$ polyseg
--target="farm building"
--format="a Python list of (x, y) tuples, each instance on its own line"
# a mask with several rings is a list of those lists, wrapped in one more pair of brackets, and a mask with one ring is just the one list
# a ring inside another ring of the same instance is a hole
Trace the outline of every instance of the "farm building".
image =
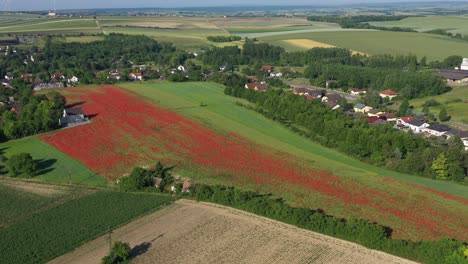
[(447, 84), (450, 85), (458, 85), (467, 84), (468, 82), (468, 70), (448, 69), (442, 69), (437, 72), (437, 76), (438, 75), (447, 80)]
[(67, 109), (64, 109), (63, 115), (59, 120), (59, 125), (64, 126), (79, 123), (86, 122), (89, 120), (84, 114), (82, 109), (80, 108), (71, 108)]

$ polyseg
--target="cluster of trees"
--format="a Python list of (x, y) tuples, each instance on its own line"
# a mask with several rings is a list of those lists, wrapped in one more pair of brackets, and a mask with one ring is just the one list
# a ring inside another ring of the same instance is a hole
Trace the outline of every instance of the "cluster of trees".
[(366, 120), (349, 117), (341, 111), (332, 110), (317, 100), (307, 101), (303, 96), (299, 96), (279, 90), (270, 90), (266, 92), (256, 92), (249, 89), (245, 89), (241, 86), (225, 88), (225, 94), (246, 99), (256, 105), (255, 110), (290, 127), (294, 131), (327, 147), (335, 148), (349, 155), (379, 166), (406, 173), (422, 175), (426, 177), (436, 178), (438, 172), (432, 168), (434, 162), (441, 153), (445, 153), (447, 157), (446, 167), (448, 175), (446, 179), (460, 182), (467, 176), (468, 168), (468, 154), (465, 150), (460, 138), (454, 138), (447, 144), (436, 139), (427, 139), (413, 136), (411, 133), (407, 133), (396, 130), (390, 125), (370, 126)]
[[(118, 34), (113, 34), (106, 35), (102, 41), (96, 41), (88, 43), (82, 43), (74, 42), (70, 43), (54, 41), (52, 37), (47, 37), (45, 41), (45, 45), (43, 49), (36, 47), (26, 50), (20, 50), (16, 53), (10, 53), (7, 60), (0, 60), (0, 73), (2, 77), (8, 72), (17, 73), (18, 75), (22, 73), (31, 73), (45, 81), (49, 80), (51, 75), (56, 72), (60, 72), (68, 76), (74, 75), (80, 78), (80, 82), (84, 84), (99, 83), (105, 82), (107, 78), (107, 73), (102, 76), (96, 76), (96, 72), (113, 70), (118, 69), (122, 72), (130, 73), (132, 65), (150, 64), (161, 65), (169, 67), (180, 65), (185, 63), (189, 56), (186, 52), (177, 49), (170, 43), (158, 42), (151, 38), (144, 36), (137, 36)], [(34, 61), (29, 60), (25, 64), (25, 57), (31, 58), (33, 55)]]
[[(461, 58), (452, 56), (440, 63), (438, 62), (428, 65), (425, 56), (419, 60), (415, 55), (381, 55), (371, 56), (353, 55), (350, 50), (341, 48), (314, 48), (307, 51), (285, 52), (284, 49), (267, 44), (257, 44), (251, 41), (247, 40), (242, 49), (234, 46), (221, 48), (213, 48), (206, 52), (202, 58), (205, 64), (217, 67), (221, 65), (259, 65), (272, 64), (278, 66), (308, 66), (303, 75), (310, 79), (312, 84), (324, 87), (326, 81), (333, 80), (337, 83), (336, 87), (346, 88), (351, 87), (365, 88), (378, 91), (386, 89), (391, 89), (401, 93), (402, 97), (411, 98), (440, 94), (446, 92), (446, 82), (441, 78), (434, 75), (432, 71), (426, 68), (440, 66), (448, 66), (461, 62)], [(246, 68), (245, 73), (257, 72)]]
[(103, 258), (102, 259), (101, 263), (104, 264), (115, 264), (128, 263), (130, 256), (131, 248), (129, 243), (118, 241), (116, 241), (113, 245), (109, 254)]
[(347, 17), (339, 16), (310, 16), (307, 18), (309, 21), (324, 22), (335, 23), (339, 24), (343, 28), (373, 29), (391, 31), (418, 32), (413, 29), (409, 28), (393, 27), (388, 27), (374, 26), (366, 22), (394, 21), (398, 21), (408, 17), (409, 16), (403, 16), (371, 15), (360, 15), (358, 16), (345, 16)]
[(2, 156), (2, 162), (4, 162), (8, 171), (12, 177), (18, 177), (29, 178), (34, 176), (37, 171), (38, 167), (37, 168), (37, 163), (32, 157), (29, 153), (20, 153), (15, 155), (14, 155), (7, 159)]
[(212, 42), (227, 42), (240, 41), (242, 38), (239, 36), (208, 36), (207, 39)]
[(166, 187), (171, 185), (174, 181), (174, 179), (170, 172), (174, 167), (168, 167), (164, 166), (160, 161), (155, 166), (147, 169), (139, 167), (134, 168), (130, 175), (120, 179), (119, 186), (122, 191), (140, 191), (145, 189), (149, 187), (154, 187), (156, 178), (162, 179), (161, 184), (159, 184), (158, 188), (160, 191), (164, 191)]
[(0, 139), (2, 140), (15, 139), (53, 130), (59, 128), (59, 120), (63, 113), (66, 103), (66, 99), (57, 92), (51, 92), (46, 95), (41, 95), (33, 96), (31, 88), (21, 85), (16, 87), (18, 87), (19, 93), (17, 94), (18, 100), (15, 104), (8, 106), (6, 105), (0, 108), (1, 117), (0, 130)]
[(464, 253), (468, 248), (462, 242), (446, 239), (438, 241), (420, 241), (416, 242), (412, 241), (396, 239), (392, 239), (391, 235), (392, 231), (389, 227), (384, 226), (364, 220), (358, 219), (348, 219), (348, 220), (327, 215), (321, 210), (313, 210), (306, 208), (298, 208), (292, 207), (286, 203), (281, 199), (276, 199), (268, 195), (263, 195), (255, 192), (243, 191), (231, 187), (217, 186), (197, 185), (194, 190), (193, 194), (197, 200), (201, 201), (212, 202), (233, 207), (297, 226), (306, 229), (357, 243), (369, 248), (386, 252), (419, 262), (439, 264), (444, 263), (464, 263), (466, 260)]

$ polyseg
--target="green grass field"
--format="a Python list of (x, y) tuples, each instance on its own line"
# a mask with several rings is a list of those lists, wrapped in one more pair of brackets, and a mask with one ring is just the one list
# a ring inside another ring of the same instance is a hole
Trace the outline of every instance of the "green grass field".
[[(169, 203), (174, 199), (167, 195), (128, 193), (82, 189), (75, 187), (68, 187), (64, 190), (62, 186), (48, 186), (52, 188), (57, 188), (64, 192), (56, 196), (40, 195), (34, 193), (35, 186), (28, 192), (10, 187), (0, 180), (0, 209), (2, 213), (0, 217), (0, 223), (10, 224), (0, 229), (0, 249), (2, 253), (1, 263), (44, 263), (70, 251), (77, 247), (102, 235), (111, 230), (127, 223), (140, 216), (156, 210)], [(17, 186), (23, 186), (27, 183), (17, 183)]]
[(464, 35), (468, 34), (468, 16), (428, 16), (424, 17), (414, 17), (406, 18), (402, 20), (398, 21), (374, 22), (370, 22), (371, 25), (389, 27), (394, 27), (411, 28), (421, 32), (437, 29), (444, 29), (450, 32), (455, 33), (460, 33)]
[(425, 101), (430, 100), (435, 100), (441, 104), (437, 106), (430, 107), (430, 111), (437, 117), (442, 107), (445, 107), (448, 113), (451, 118), (451, 120), (463, 123), (468, 125), (468, 86), (463, 87), (454, 87), (450, 92), (440, 95), (421, 98), (411, 100), (410, 104), (414, 106), (416, 111), (422, 111), (423, 107)]
[(0, 149), (7, 158), (12, 156), (12, 155), (24, 152), (31, 154), (33, 158), (39, 162), (40, 171), (34, 179), (52, 182), (69, 182), (70, 180), (74, 183), (98, 185), (104, 185), (108, 182), (101, 177), (95, 174), (85, 166), (79, 162), (71, 158), (48, 144), (43, 142), (37, 136), (34, 136), (8, 142), (0, 144)]
[(377, 31), (343, 31), (339, 32), (315, 32), (295, 34), (288, 34), (264, 37), (260, 37), (259, 40), (276, 45), (282, 46), (287, 49), (297, 50), (299, 48), (293, 48), (282, 40), (295, 39), (309, 39), (341, 47), (359, 51), (369, 54), (406, 54), (411, 53), (421, 57), (425, 56), (430, 60), (441, 60), (451, 55), (465, 55), (468, 49), (468, 42), (438, 35), (419, 33), (399, 32)]
[(12, 23), (7, 25), (0, 23), (0, 33), (15, 33), (38, 32), (52, 32), (56, 31), (61, 32), (98, 32), (100, 31), (94, 19), (48, 19), (44, 18), (44, 19), (31, 20)]

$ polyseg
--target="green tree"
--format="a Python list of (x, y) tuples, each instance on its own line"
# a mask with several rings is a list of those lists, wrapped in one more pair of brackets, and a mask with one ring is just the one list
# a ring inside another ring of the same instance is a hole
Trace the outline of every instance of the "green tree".
[(443, 151), (433, 163), (431, 167), (432, 169), (436, 174), (436, 178), (438, 179), (445, 180), (447, 179), (449, 175), (448, 168), (448, 164), (446, 155)]
[(28, 153), (19, 153), (21, 154), (13, 155), (7, 162), (7, 167), (10, 173), (13, 177), (33, 177), (37, 169), (37, 165), (30, 154)]
[(449, 117), (445, 108), (444, 106), (440, 111), (439, 116), (438, 116), (440, 121), (445, 122), (443, 121), (448, 121), (449, 119)]
[(123, 263), (127, 263), (130, 257), (130, 253), (131, 249), (129, 243), (125, 243), (120, 241), (116, 241), (112, 247), (111, 251), (109, 255), (104, 257), (101, 262), (103, 264), (112, 264)]
[(407, 98), (405, 98), (402, 102), (399, 108), (399, 112), (398, 112), (400, 117), (405, 116), (408, 110), (409, 106), (409, 102)]

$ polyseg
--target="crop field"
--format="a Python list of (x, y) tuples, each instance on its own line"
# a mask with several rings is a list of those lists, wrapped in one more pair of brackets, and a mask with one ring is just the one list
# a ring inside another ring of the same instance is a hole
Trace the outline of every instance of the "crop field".
[(463, 35), (468, 35), (468, 16), (427, 16), (425, 17), (411, 17), (398, 21), (372, 22), (370, 23), (371, 25), (389, 27), (394, 27), (411, 28), (420, 32), (430, 31), (436, 29), (444, 29), (454, 34), (459, 33)]
[[(306, 50), (314, 48), (333, 48), (337, 46), (333, 45), (332, 45), (316, 41), (308, 39), (293, 39), (289, 40), (284, 40), (286, 43), (294, 46), (300, 48), (298, 49)], [(353, 50), (353, 54), (359, 54), (362, 52), (354, 51)]]
[(38, 163), (39, 169), (34, 179), (53, 182), (70, 182), (83, 184), (102, 185), (106, 185), (106, 180), (94, 173), (80, 162), (71, 158), (65, 154), (45, 143), (36, 136), (32, 136), (23, 139), (10, 141), (0, 144), (0, 150), (7, 158), (23, 152), (30, 153), (33, 158)]
[(16, 181), (0, 178), (0, 210), (3, 214), (0, 214), (0, 234), (3, 228), (19, 223), (41, 212), (75, 198), (92, 193), (88, 190), (63, 186), (57, 186), (40, 183)]
[[(222, 86), (208, 83), (175, 83), (158, 82), (146, 84), (126, 84), (132, 91), (114, 86), (88, 87), (67, 89), (67, 101), (84, 102), (81, 106), (87, 114), (95, 115), (92, 124), (42, 135), (41, 139), (81, 162), (98, 174), (114, 179), (128, 173), (134, 165), (146, 165), (159, 160), (176, 165), (176, 173), (200, 182), (226, 184), (273, 194), (285, 198), (293, 204), (315, 208), (324, 208), (326, 212), (337, 216), (367, 218), (392, 227), (396, 237), (428, 239), (444, 237), (467, 238), (467, 212), (462, 210), (468, 202), (465, 186), (389, 172), (357, 161), (335, 151), (324, 148), (295, 134), (258, 114), (236, 105), (236, 99), (224, 96)], [(431, 208), (425, 208), (420, 199), (431, 202)], [(382, 175), (397, 178), (390, 180)], [(202, 100), (206, 107), (199, 107)], [(134, 92), (147, 96), (142, 97)], [(420, 183), (426, 186), (413, 184)]]
[(100, 32), (100, 31), (94, 19), (43, 19), (39, 20), (33, 20), (23, 23), (7, 25), (0, 24), (0, 33), (16, 33), (35, 32), (39, 33), (44, 32), (55, 32), (53, 31), (62, 32)]
[[(114, 231), (113, 235), (115, 239), (129, 242), (134, 251), (132, 263), (142, 264), (149, 263), (358, 263), (362, 264), (391, 263), (409, 264), (413, 262), (384, 253), (368, 249), (355, 244), (291, 226), (286, 224), (238, 210), (208, 203), (198, 203), (186, 200), (178, 200), (175, 204), (133, 222)], [(80, 247), (74, 251), (53, 260), (50, 264), (100, 263), (100, 259), (108, 253), (107, 237), (103, 236)], [(144, 249), (141, 253), (136, 249)]]
[(355, 50), (369, 54), (407, 54), (411, 53), (416, 55), (420, 58), (425, 56), (430, 60), (442, 60), (451, 55), (465, 55), (468, 48), (468, 42), (438, 35), (420, 33), (402, 32), (376, 31), (342, 31), (340, 32), (314, 32), (260, 37), (259, 40), (276, 45), (282, 46), (287, 49), (292, 49), (290, 44), (285, 45), (284, 40), (303, 39), (308, 39), (353, 50)]
[(116, 192), (81, 189), (76, 187), (46, 186), (39, 184), (16, 182), (8, 182), (0, 181), (0, 196), (2, 200), (0, 207), (2, 213), (0, 220), (4, 227), (0, 229), (0, 249), (2, 253), (1, 263), (44, 263), (102, 235), (112, 229), (127, 223), (140, 215), (153, 211), (170, 202), (171, 198), (167, 196), (148, 194), (133, 194)]
[(468, 124), (468, 86), (463, 87), (454, 87), (450, 92), (440, 95), (421, 98), (411, 100), (410, 104), (414, 106), (417, 111), (422, 111), (424, 106), (424, 102), (431, 100), (436, 100), (440, 105), (436, 106), (432, 106), (428, 109), (437, 117), (442, 107), (445, 107), (449, 116), (451, 116), (451, 120), (463, 123)]

